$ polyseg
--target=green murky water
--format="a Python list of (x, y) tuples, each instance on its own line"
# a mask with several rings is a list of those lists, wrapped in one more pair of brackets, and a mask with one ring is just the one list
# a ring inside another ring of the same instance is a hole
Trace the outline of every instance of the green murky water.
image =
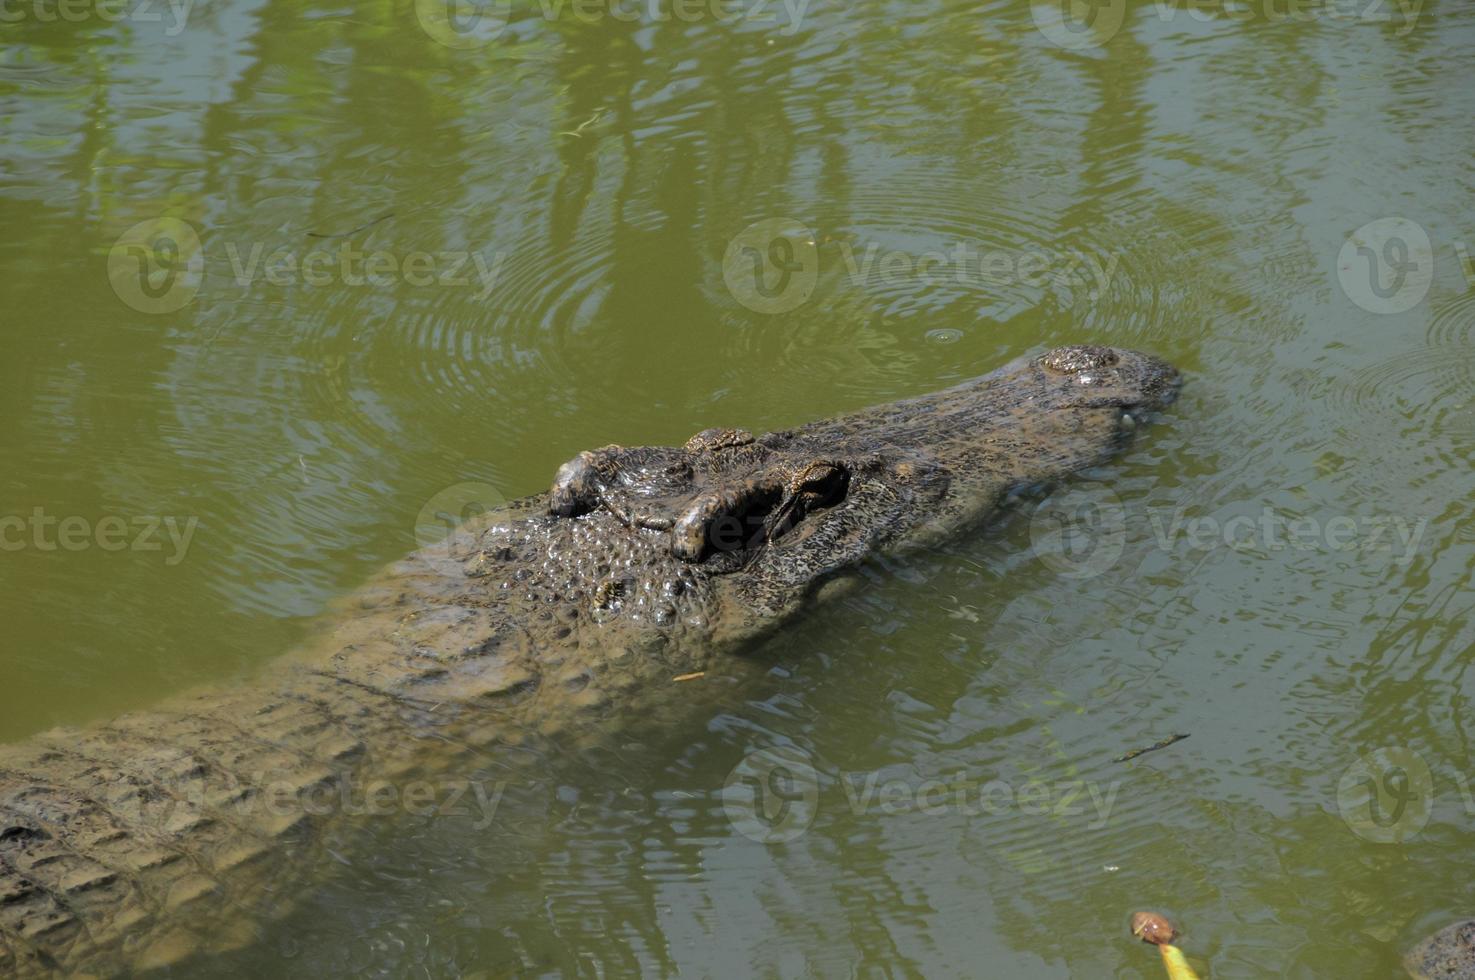
[[(1216, 977), (1389, 977), (1411, 938), (1475, 908), (1469, 865), (1475, 772), (1469, 728), (1475, 436), (1475, 146), (1470, 137), (1475, 10), (1460, 2), (1204, 5), (903, 2), (572, 3), (455, 13), (432, 4), (233, 0), (194, 5), (10, 2), (0, 25), (0, 319), (0, 611), (4, 627), (0, 739), (101, 719), (200, 683), (232, 683), (291, 646), (326, 603), (416, 544), (417, 514), (540, 490), (564, 458), (607, 441), (672, 442), (713, 423), (769, 428), (941, 386), (1050, 343), (1096, 341), (1152, 350), (1191, 374), (1181, 405), (1133, 455), (984, 538), (875, 573), (873, 585), (773, 644), (771, 687), (671, 722), (671, 744), (624, 752), (618, 765), (563, 775), (485, 829), (450, 818), (392, 834), (244, 950), (181, 975), (628, 973), (703, 975), (1159, 976), (1157, 958), (1125, 936), (1131, 910), (1159, 906), (1189, 927), (1183, 946)], [(730, 819), (722, 787), (743, 758), (776, 750), (791, 764), (769, 787), (790, 805), (777, 822)], [(1176, 732), (1192, 738), (1127, 764), (1112, 758)]]

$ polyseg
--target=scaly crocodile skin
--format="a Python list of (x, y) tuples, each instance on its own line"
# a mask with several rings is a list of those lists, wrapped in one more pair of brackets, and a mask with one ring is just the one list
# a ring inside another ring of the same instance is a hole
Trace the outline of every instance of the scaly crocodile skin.
[(899, 552), (966, 531), (1023, 489), (1047, 486), (1118, 451), (1142, 414), (1168, 405), (1177, 391), (1177, 372), (1154, 357), (1110, 348), (1070, 346), (943, 391), (758, 437), (738, 429), (709, 429), (680, 447), (609, 448), (582, 454), (560, 470), (552, 490), (485, 515), (458, 532), (459, 549), (431, 547), (390, 568), (348, 599), (311, 642), (247, 689), (194, 693), (95, 728), (49, 732), (0, 751), (0, 974), (78, 973), (104, 975), (139, 970), (250, 942), (256, 922), (286, 910), (317, 874), (326, 852), (351, 844), (350, 820), (328, 801), (335, 784), (424, 778), (528, 740), (596, 740), (635, 720), (669, 714), (671, 677), (704, 670), (776, 629), (869, 557)]

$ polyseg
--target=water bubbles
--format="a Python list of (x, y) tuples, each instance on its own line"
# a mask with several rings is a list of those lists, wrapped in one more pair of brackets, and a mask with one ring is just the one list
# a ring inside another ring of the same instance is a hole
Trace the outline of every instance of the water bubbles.
[(925, 335), (925, 339), (930, 343), (941, 346), (956, 344), (965, 337), (962, 330), (951, 328), (938, 328), (928, 331)]

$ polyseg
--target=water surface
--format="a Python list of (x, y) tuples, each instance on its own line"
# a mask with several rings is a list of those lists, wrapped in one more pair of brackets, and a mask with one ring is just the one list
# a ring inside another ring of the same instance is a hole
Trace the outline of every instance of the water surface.
[[(419, 515), (533, 493), (576, 451), (611, 442), (670, 443), (715, 423), (766, 429), (934, 389), (1055, 343), (1100, 342), (1156, 351), (1190, 374), (1182, 401), (1136, 451), (985, 536), (870, 573), (871, 584), (761, 651), (766, 684), (670, 719), (669, 738), (554, 766), (486, 828), (450, 818), (395, 829), (241, 953), (179, 970), (179, 975), (512, 974), (1158, 976), (1156, 958), (1125, 935), (1134, 908), (1166, 908), (1190, 929), (1183, 945), (1216, 976), (1388, 977), (1411, 939), (1475, 907), (1467, 865), (1475, 794), (1469, 732), (1475, 356), (1470, 58), (1475, 14), (1466, 4), (1194, 7), (1135, 2), (1084, 7), (921, 0), (702, 8), (530, 5), (449, 19), (430, 3), (224, 0), (65, 20), (43, 2), (0, 26), (0, 308), (5, 326), (0, 436), (0, 615), (5, 623), (0, 739), (103, 719), (199, 683), (235, 683), (297, 642), (327, 603), (415, 545)], [(793, 839), (772, 842), (723, 806), (730, 773), (775, 751), (795, 765), (777, 785), (798, 809)], [(1192, 738), (1125, 764), (1112, 759), (1177, 732)]]

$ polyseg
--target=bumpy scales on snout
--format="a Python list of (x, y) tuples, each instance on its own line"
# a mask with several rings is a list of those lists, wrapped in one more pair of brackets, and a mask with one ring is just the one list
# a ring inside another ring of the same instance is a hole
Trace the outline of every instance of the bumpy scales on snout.
[(332, 805), (339, 786), (468, 771), (529, 740), (602, 740), (621, 727), (659, 716), (670, 724), (672, 676), (723, 669), (724, 656), (750, 645), (816, 601), (824, 584), (868, 560), (966, 531), (1022, 489), (1045, 486), (1115, 454), (1145, 415), (1168, 405), (1177, 391), (1177, 372), (1148, 355), (1101, 347), (1065, 347), (936, 393), (760, 436), (738, 429), (707, 429), (680, 447), (609, 448), (581, 454), (559, 470), (551, 490), (483, 516), (456, 534), (453, 547), (428, 548), (387, 569), (328, 617), (314, 640), (251, 687), (191, 694), (93, 728), (48, 732), (0, 751), (0, 975), (62, 971), (104, 975), (137, 970), (251, 942), (261, 916), (284, 910), (317, 875), (325, 853), (350, 853), (355, 823)]
[(611, 536), (647, 534), (663, 565), (673, 559), (718, 577), (771, 614), (803, 600), (806, 587), (871, 555), (925, 537), (951, 533), (991, 512), (1005, 495), (1029, 485), (1044, 485), (1113, 454), (1141, 414), (1166, 405), (1177, 393), (1177, 373), (1155, 358), (1106, 347), (1065, 347), (942, 392), (756, 438), (745, 430), (709, 428), (680, 447), (611, 447), (581, 454), (560, 469), (548, 496), (549, 513), (562, 519), (607, 520)]

